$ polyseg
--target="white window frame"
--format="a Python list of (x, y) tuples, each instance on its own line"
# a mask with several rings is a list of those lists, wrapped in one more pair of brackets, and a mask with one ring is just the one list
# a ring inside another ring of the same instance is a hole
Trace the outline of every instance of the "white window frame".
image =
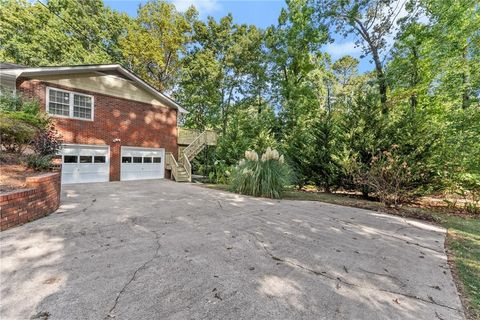
[[(78, 120), (89, 121), (93, 121), (94, 119), (94, 96), (67, 90), (60, 89), (53, 87), (47, 87), (46, 90), (46, 109), (47, 113), (53, 117), (72, 119)], [(56, 114), (50, 113), (49, 107), (50, 101), (49, 97), (50, 95), (50, 90), (53, 90), (69, 94), (69, 116), (58, 115)], [(76, 95), (88, 97), (91, 99), (91, 118), (74, 117), (74, 95)]]

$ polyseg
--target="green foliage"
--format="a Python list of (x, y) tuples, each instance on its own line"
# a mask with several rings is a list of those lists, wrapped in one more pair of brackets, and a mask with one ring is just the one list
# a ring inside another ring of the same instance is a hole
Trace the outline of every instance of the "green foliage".
[(36, 134), (37, 130), (35, 127), (24, 121), (11, 117), (7, 114), (3, 113), (0, 113), (0, 129), (1, 145), (4, 150), (8, 152), (17, 153), (21, 153), (25, 150), (26, 146), (32, 142)]
[(278, 146), (271, 129), (275, 123), (275, 114), (269, 109), (265, 109), (259, 112), (256, 108), (245, 108), (238, 111), (232, 115), (225, 133), (220, 136), (216, 152), (216, 157), (224, 161), (229, 165), (235, 164), (242, 156), (242, 150), (256, 149), (262, 151), (269, 147), (274, 148)]
[(125, 22), (131, 19), (125, 14), (120, 14), (111, 10), (98, 0), (92, 0), (82, 1), (81, 5), (75, 0), (55, 0), (45, 1), (45, 6), (37, 2), (18, 0), (2, 0), (0, 14), (0, 44), (0, 60), (13, 62), (29, 66), (50, 65), (63, 65), (97, 63), (107, 63), (119, 60), (118, 38), (123, 31)]
[(330, 192), (332, 188), (337, 188), (341, 186), (341, 180), (342, 176), (341, 167), (339, 162), (341, 143), (341, 135), (339, 131), (338, 121), (332, 112), (327, 111), (321, 114), (315, 123), (312, 129), (313, 139), (313, 144), (314, 160), (311, 165), (312, 174), (311, 181), (316, 186), (322, 188), (327, 192)]
[(245, 159), (241, 160), (233, 172), (231, 180), (231, 189), (235, 192), (248, 195), (272, 198), (281, 198), (285, 188), (289, 183), (290, 174), (288, 166), (284, 161), (283, 156), (279, 156), (278, 151), (268, 148), (264, 154), (259, 158), (258, 154), (254, 151), (247, 151), (245, 154)]
[(480, 143), (477, 142), (480, 135), (480, 105), (466, 109), (456, 109), (452, 110), (445, 115), (444, 120), (442, 140), (442, 148), (436, 156), (436, 162), (441, 169), (442, 179), (443, 184), (451, 191), (466, 190), (476, 190), (480, 184)]
[(42, 156), (56, 154), (60, 147), (60, 142), (54, 127), (49, 118), (45, 113), (40, 112), (40, 106), (38, 101), (25, 99), (20, 96), (16, 96), (8, 92), (0, 92), (0, 123), (1, 145), (5, 151), (21, 154), (28, 146), (32, 147), (33, 151)]
[(414, 162), (411, 157), (406, 156), (400, 152), (397, 145), (393, 145), (389, 150), (386, 150), (373, 157), (368, 167), (359, 168), (355, 177), (356, 183), (365, 185), (378, 196), (381, 202), (387, 205), (395, 206), (410, 201), (421, 194), (421, 187), (426, 185), (429, 173), (427, 168), (420, 162)]
[(9, 92), (0, 91), (0, 126), (1, 144), (2, 148), (8, 152), (19, 153), (23, 152), (27, 145), (33, 141), (37, 131), (44, 125), (44, 120), (42, 116), (39, 116), (39, 103), (36, 101), (23, 100), (20, 96), (16, 96)]
[(41, 130), (38, 130), (34, 139), (31, 146), (36, 155), (43, 156), (52, 156), (58, 153), (61, 148), (61, 142), (60, 137), (55, 129), (54, 124), (48, 124), (50, 125), (45, 127)]
[(235, 167), (226, 165), (225, 161), (221, 160), (218, 160), (214, 162), (214, 170), (209, 173), (208, 178), (209, 182), (217, 184), (220, 184), (225, 185), (229, 183), (230, 177), (231, 174), (234, 168)]
[(153, 86), (160, 90), (170, 89), (175, 85), (181, 66), (181, 56), (185, 54), (187, 45), (191, 39), (191, 33), (194, 21), (196, 21), (197, 13), (195, 9), (191, 8), (184, 13), (179, 12), (172, 3), (161, 0), (153, 0), (140, 6), (137, 13), (137, 18), (130, 21), (126, 25), (127, 29), (124, 36), (120, 39), (120, 44), (125, 61), (127, 66), (143, 78), (148, 80)]
[(51, 167), (53, 155), (47, 155), (31, 154), (26, 157), (26, 162), (25, 160), (27, 167), (28, 167), (37, 171), (45, 171), (50, 169)]
[(264, 99), (268, 82), (265, 72), (266, 69), (262, 45), (263, 33), (254, 26), (241, 25), (233, 23), (233, 17), (229, 15), (216, 22), (211, 16), (205, 22), (197, 21), (194, 25), (193, 43), (187, 53), (181, 73), (180, 88), (175, 97), (188, 109), (189, 113), (186, 117), (185, 122), (187, 126), (202, 129), (208, 128), (217, 129), (224, 134), (227, 132), (230, 121), (236, 121), (237, 113), (249, 108), (256, 109), (260, 113), (267, 106)]
[(15, 119), (17, 120), (38, 128), (43, 128), (48, 125), (49, 119), (44, 113), (40, 112), (40, 105), (38, 100), (33, 100), (25, 99), (19, 95), (14, 95), (7, 91), (0, 91), (0, 114), (7, 116), (11, 119)]
[(372, 159), (379, 150), (384, 150), (389, 147), (389, 142), (384, 140), (384, 133), (387, 121), (386, 116), (383, 116), (378, 97), (374, 92), (373, 88), (365, 85), (364, 89), (367, 93), (357, 92), (352, 104), (343, 106), (343, 112), (339, 122), (340, 132), (343, 132), (342, 139), (341, 152), (339, 156), (339, 162), (341, 165), (341, 186), (346, 189), (361, 191), (365, 197), (371, 191), (367, 184), (360, 184), (356, 183), (354, 177), (359, 167), (364, 168), (368, 168)]

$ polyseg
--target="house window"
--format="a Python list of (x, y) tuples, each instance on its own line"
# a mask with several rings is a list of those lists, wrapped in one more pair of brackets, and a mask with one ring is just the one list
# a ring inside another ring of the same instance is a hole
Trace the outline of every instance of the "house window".
[(49, 114), (65, 117), (87, 120), (93, 120), (93, 98), (92, 96), (80, 94), (68, 91), (60, 90), (51, 88), (47, 88), (47, 97), (48, 103), (47, 110)]
[(66, 92), (54, 90), (50, 89), (49, 96), (49, 110), (48, 110), (50, 114), (65, 116), (69, 116), (70, 106), (70, 94)]
[(74, 99), (73, 117), (78, 118), (91, 119), (92, 105), (92, 97), (74, 94), (73, 93)]

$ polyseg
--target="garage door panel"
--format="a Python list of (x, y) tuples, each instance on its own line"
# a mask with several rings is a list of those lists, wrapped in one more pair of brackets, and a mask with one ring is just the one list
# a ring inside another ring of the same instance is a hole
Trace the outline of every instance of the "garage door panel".
[(65, 145), (61, 151), (63, 161), (62, 168), (62, 184), (95, 182), (104, 182), (109, 181), (109, 146), (101, 146), (69, 145)]
[(121, 156), (121, 181), (132, 180), (155, 179), (164, 178), (164, 161), (165, 149), (152, 149), (129, 147), (122, 147)]

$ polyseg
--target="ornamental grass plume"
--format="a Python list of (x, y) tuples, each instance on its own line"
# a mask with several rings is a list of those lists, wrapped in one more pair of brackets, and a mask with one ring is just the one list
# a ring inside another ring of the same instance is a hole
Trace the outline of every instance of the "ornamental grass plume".
[(273, 150), (269, 147), (268, 147), (265, 153), (262, 155), (261, 160), (264, 162), (270, 160), (278, 160), (279, 158), (279, 154), (277, 150), (273, 149)]
[(258, 155), (255, 151), (252, 151), (249, 150), (245, 151), (245, 159), (247, 160), (254, 161), (258, 161), (259, 156)]
[(274, 149), (268, 148), (259, 159), (257, 152), (249, 150), (245, 152), (245, 159), (240, 160), (232, 174), (231, 185), (231, 189), (235, 192), (248, 195), (275, 198), (281, 198), (284, 189), (290, 182), (291, 171), (289, 167), (285, 162), (284, 156)]

